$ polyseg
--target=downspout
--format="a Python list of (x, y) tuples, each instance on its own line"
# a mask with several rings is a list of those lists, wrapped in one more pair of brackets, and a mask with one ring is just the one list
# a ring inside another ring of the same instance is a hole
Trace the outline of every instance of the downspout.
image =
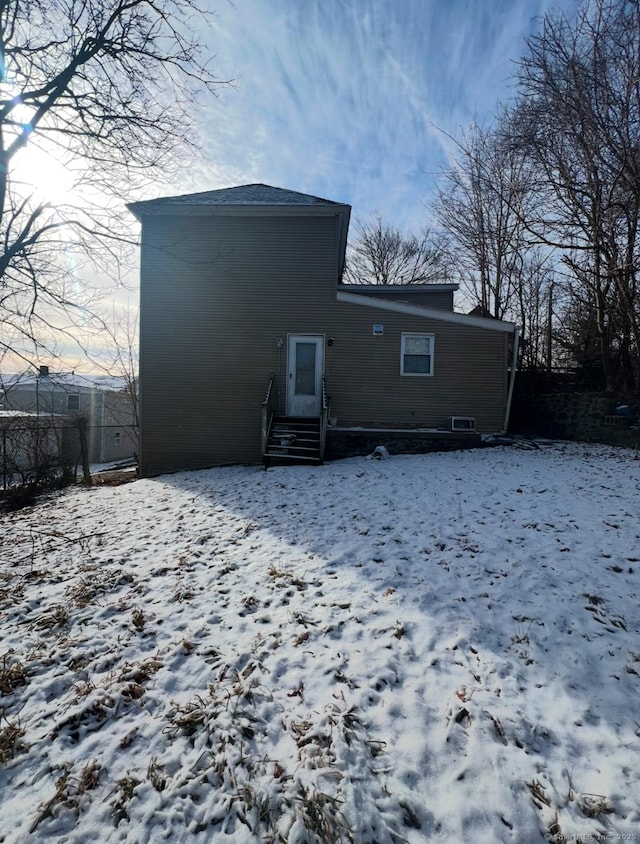
[(508, 390), (503, 432), (506, 433), (508, 429), (511, 406), (514, 386), (517, 366), (519, 348), (520, 330), (519, 325), (514, 328), (513, 351), (511, 369), (511, 376)]
[(99, 462), (104, 464), (105, 442), (105, 394), (102, 390), (100, 394), (101, 398), (101, 408), (100, 431), (100, 443)]

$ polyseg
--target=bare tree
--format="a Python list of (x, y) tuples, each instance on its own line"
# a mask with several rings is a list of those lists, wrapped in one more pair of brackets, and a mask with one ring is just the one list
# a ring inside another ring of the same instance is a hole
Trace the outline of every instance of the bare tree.
[(606, 389), (640, 387), (640, 285), (638, 281), (640, 185), (640, 0), (595, 0), (579, 9), (574, 20), (560, 13), (546, 16), (540, 33), (527, 39), (527, 51), (519, 66), (520, 97), (511, 117), (511, 145), (531, 161), (532, 189), (536, 195), (535, 213), (527, 215), (528, 232), (538, 240), (561, 250), (565, 266), (573, 279), (574, 313), (580, 314), (579, 325), (594, 325)]
[(527, 369), (551, 369), (554, 362), (553, 332), (555, 324), (554, 316), (557, 305), (556, 280), (552, 256), (546, 251), (538, 247), (528, 249), (524, 254), (519, 278), (514, 285), (514, 300), (508, 315), (520, 325), (522, 335), (521, 350), (521, 363)]
[(510, 315), (518, 297), (518, 290), (524, 267), (527, 245), (522, 217), (528, 194), (528, 177), (526, 159), (502, 144), (498, 134), (473, 125), (457, 144), (457, 158), (444, 173), (435, 206), (437, 217), (448, 235), (452, 261), (465, 287), (467, 294), (483, 314), (501, 319)]
[(476, 313), (500, 319), (511, 319), (519, 324), (522, 332), (521, 361), (527, 367), (541, 367), (548, 356), (548, 326), (545, 320), (553, 276), (550, 250), (536, 246), (528, 235), (526, 223), (531, 203), (529, 164), (525, 155), (504, 141), (502, 122), (508, 119), (505, 111), (492, 130), (484, 130), (474, 123), (456, 144), (457, 155), (451, 165), (444, 171), (434, 206), (435, 217), (446, 232), (450, 263)]
[[(120, 257), (119, 246), (131, 236), (123, 213), (125, 200), (159, 170), (171, 169), (176, 151), (193, 145), (195, 104), (199, 92), (212, 91), (217, 84), (204, 61), (196, 33), (207, 23), (195, 0), (0, 0), (0, 284), (0, 316), (6, 328), (0, 338), (0, 351), (9, 349), (29, 361), (42, 342), (56, 332), (72, 336), (77, 315), (86, 319), (92, 304), (91, 291), (79, 288), (71, 270), (94, 264), (114, 276)], [(72, 183), (68, 196), (54, 203), (45, 199), (30, 174), (30, 150), (36, 151), (54, 166), (65, 170)]]
[(348, 245), (344, 279), (347, 284), (394, 285), (424, 284), (446, 280), (446, 269), (442, 247), (435, 242), (427, 228), (418, 236), (412, 234), (406, 235), (392, 226), (383, 222), (380, 214), (375, 214), (370, 222), (355, 224), (355, 239)]

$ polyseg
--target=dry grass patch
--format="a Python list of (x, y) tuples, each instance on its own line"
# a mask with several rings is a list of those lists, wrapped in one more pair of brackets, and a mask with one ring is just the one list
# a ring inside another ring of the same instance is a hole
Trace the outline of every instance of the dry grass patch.
[(273, 564), (269, 566), (268, 573), (269, 577), (274, 580), (276, 586), (280, 588), (289, 586), (293, 586), (299, 591), (303, 591), (309, 586), (306, 582), (289, 571), (284, 569), (280, 569)]
[(111, 805), (112, 811), (111, 813), (114, 824), (116, 827), (124, 820), (129, 821), (128, 805), (134, 796), (136, 787), (142, 782), (138, 779), (130, 775), (119, 780), (115, 789), (111, 793), (116, 795), (115, 799)]
[(70, 763), (64, 763), (61, 776), (55, 781), (55, 793), (50, 799), (40, 806), (38, 813), (30, 828), (30, 834), (33, 834), (39, 825), (48, 818), (56, 818), (64, 809), (69, 810), (79, 815), (81, 808), (81, 798), (90, 791), (94, 790), (99, 784), (101, 767), (96, 760), (91, 760), (82, 768), (77, 776), (72, 775)]
[(104, 587), (91, 578), (86, 578), (67, 591), (66, 595), (70, 601), (79, 608), (83, 608), (90, 604), (99, 593), (103, 591)]
[(7, 695), (12, 693), (15, 689), (28, 683), (28, 677), (25, 669), (20, 661), (12, 659), (11, 652), (3, 655), (0, 662), (0, 695)]
[(141, 685), (147, 682), (159, 671), (163, 664), (159, 657), (155, 656), (142, 660), (134, 665), (127, 663), (122, 668), (119, 679), (122, 681), (126, 681)]
[(588, 818), (597, 818), (604, 814), (610, 814), (614, 813), (614, 809), (606, 796), (594, 794), (585, 793), (580, 796), (577, 804), (581, 812)]
[(137, 607), (133, 609), (131, 619), (133, 627), (139, 632), (143, 632), (146, 622), (146, 617), (144, 612), (141, 607)]
[(24, 730), (17, 721), (12, 722), (4, 717), (2, 710), (0, 710), (0, 764), (4, 764), (13, 758), (19, 753), (27, 749), (26, 745), (22, 743), (21, 739), (26, 734)]
[(69, 611), (65, 606), (58, 604), (43, 613), (35, 620), (34, 624), (38, 629), (45, 630), (52, 630), (57, 627), (63, 627), (69, 622)]

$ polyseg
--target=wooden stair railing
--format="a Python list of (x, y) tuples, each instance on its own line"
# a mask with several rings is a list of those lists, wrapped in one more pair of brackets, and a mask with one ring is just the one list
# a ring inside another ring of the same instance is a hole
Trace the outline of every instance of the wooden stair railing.
[(268, 381), (265, 397), (262, 403), (261, 441), (261, 450), (264, 457), (267, 449), (268, 441), (274, 415), (274, 393), (273, 388), (275, 375), (271, 374)]
[(320, 415), (311, 417), (276, 416), (273, 407), (272, 398), (274, 375), (270, 380), (262, 407), (262, 452), (265, 468), (267, 468), (272, 460), (301, 462), (318, 464), (323, 462), (329, 410), (324, 378), (322, 384), (322, 402)]

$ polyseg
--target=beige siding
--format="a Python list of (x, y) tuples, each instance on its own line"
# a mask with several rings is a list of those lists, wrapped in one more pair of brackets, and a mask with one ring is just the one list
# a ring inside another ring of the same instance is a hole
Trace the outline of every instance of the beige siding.
[[(451, 415), (474, 416), (481, 433), (502, 430), (506, 395), (505, 334), (481, 329), (340, 303), (336, 310), (334, 345), (326, 350), (327, 392), (331, 395), (331, 416), (337, 416), (340, 425), (427, 427), (442, 425)], [(434, 335), (434, 376), (412, 377), (400, 375), (401, 336), (402, 332), (424, 332)], [(385, 325), (383, 337), (372, 336), (373, 323)]]
[[(261, 405), (269, 374), (277, 373), (281, 412), (284, 408), (287, 334), (323, 334), (326, 339), (326, 374), (332, 414), (344, 425), (416, 427), (437, 425), (451, 415), (476, 415), (480, 431), (501, 430), (506, 392), (506, 343), (505, 334), (335, 301), (336, 217), (298, 217), (276, 218), (148, 218), (143, 228), (141, 319), (141, 449), (143, 474), (236, 462), (259, 462)], [(400, 376), (400, 332), (425, 331), (435, 335), (435, 370), (432, 378), (409, 378)], [(372, 336), (373, 323), (385, 325), (383, 337)]]
[(260, 460), (260, 409), (269, 373), (277, 369), (278, 355), (275, 338), (293, 303), (296, 312), (321, 313), (332, 300), (335, 282), (337, 218), (317, 217), (150, 218), (143, 228), (140, 380), (142, 472), (148, 474), (159, 470)]

